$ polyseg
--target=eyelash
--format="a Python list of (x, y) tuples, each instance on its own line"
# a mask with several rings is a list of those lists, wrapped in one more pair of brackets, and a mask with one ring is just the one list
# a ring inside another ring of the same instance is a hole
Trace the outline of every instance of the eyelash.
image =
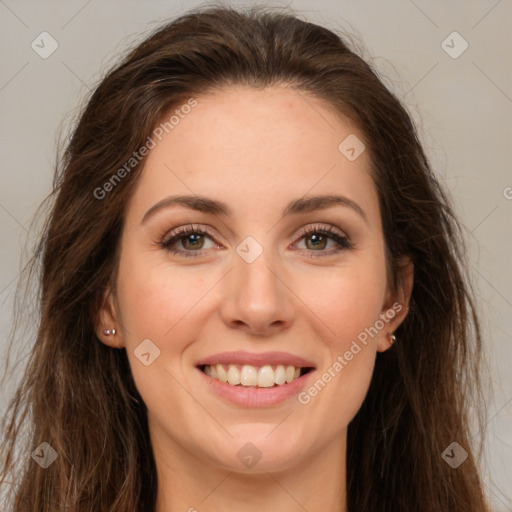
[[(295, 243), (312, 234), (318, 234), (326, 236), (338, 243), (340, 247), (333, 250), (324, 250), (318, 251), (306, 249), (306, 251), (310, 252), (312, 257), (320, 257), (329, 256), (340, 251), (353, 248), (353, 244), (347, 236), (342, 236), (331, 227), (317, 226), (309, 226), (303, 230)], [(205, 250), (190, 251), (184, 250), (172, 250), (170, 247), (176, 242), (188, 235), (195, 234), (204, 235), (209, 237), (214, 241), (214, 235), (207, 229), (190, 225), (179, 228), (170, 234), (165, 236), (160, 242), (160, 246), (164, 249), (176, 255), (187, 257), (194, 257), (201, 256)]]

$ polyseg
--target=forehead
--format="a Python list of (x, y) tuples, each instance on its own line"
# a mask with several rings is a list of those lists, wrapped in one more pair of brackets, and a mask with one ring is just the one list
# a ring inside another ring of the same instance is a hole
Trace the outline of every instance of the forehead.
[(364, 138), (355, 126), (335, 112), (332, 106), (303, 92), (282, 86), (276, 86), (260, 89), (233, 86), (195, 97), (197, 104), (194, 108), (181, 110), (178, 104), (163, 122), (178, 110), (179, 122), (161, 136), (147, 157), (134, 199), (135, 207), (144, 208), (169, 194), (199, 194), (218, 199), (233, 205), (233, 209), (239, 213), (256, 211), (273, 205), (277, 207), (293, 199), (312, 194), (340, 193), (357, 201), (367, 203), (367, 208), (377, 201), (376, 191), (369, 173), (369, 158), (365, 150), (352, 162), (339, 147), (346, 140), (360, 142), (362, 147)]

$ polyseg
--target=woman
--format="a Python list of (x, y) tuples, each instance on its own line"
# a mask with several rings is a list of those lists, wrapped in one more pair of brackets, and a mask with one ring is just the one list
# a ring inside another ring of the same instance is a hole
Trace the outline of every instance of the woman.
[(335, 33), (290, 15), (216, 7), (191, 12), (156, 31), (110, 71), (93, 93), (76, 126), (56, 178), (53, 204), (37, 254), (41, 264), (40, 326), (26, 374), (10, 406), (2, 450), (4, 475), (14, 472), (14, 447), (25, 418), (35, 428), (28, 444), (31, 459), (21, 457), (14, 511), (156, 511), (283, 510), (468, 512), (488, 510), (477, 469), (477, 450), (469, 437), (469, 398), (481, 396), (478, 364), (481, 353), (480, 328), (466, 274), (461, 230), (446, 196), (433, 175), (408, 114), (367, 65)]

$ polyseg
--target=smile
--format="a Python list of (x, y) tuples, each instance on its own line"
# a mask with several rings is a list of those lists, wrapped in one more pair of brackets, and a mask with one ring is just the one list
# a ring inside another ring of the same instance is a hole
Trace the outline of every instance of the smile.
[(242, 351), (231, 351), (208, 356), (195, 363), (201, 381), (206, 385), (205, 389), (217, 396), (221, 399), (237, 406), (247, 408), (277, 406), (290, 400), (302, 390), (315, 375), (316, 364), (310, 360), (287, 352), (270, 352), (258, 353)]

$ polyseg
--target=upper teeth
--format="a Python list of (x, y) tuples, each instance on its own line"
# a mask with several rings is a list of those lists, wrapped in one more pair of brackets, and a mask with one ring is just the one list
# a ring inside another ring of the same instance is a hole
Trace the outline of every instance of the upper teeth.
[(219, 364), (215, 365), (205, 365), (204, 372), (211, 377), (223, 382), (233, 385), (268, 387), (273, 387), (275, 384), (280, 385), (291, 382), (300, 377), (300, 368), (296, 368), (292, 365), (286, 366), (282, 365), (278, 365), (274, 368), (269, 365), (258, 367), (247, 365), (240, 366), (241, 368), (234, 364), (227, 365), (227, 371), (224, 364)]

